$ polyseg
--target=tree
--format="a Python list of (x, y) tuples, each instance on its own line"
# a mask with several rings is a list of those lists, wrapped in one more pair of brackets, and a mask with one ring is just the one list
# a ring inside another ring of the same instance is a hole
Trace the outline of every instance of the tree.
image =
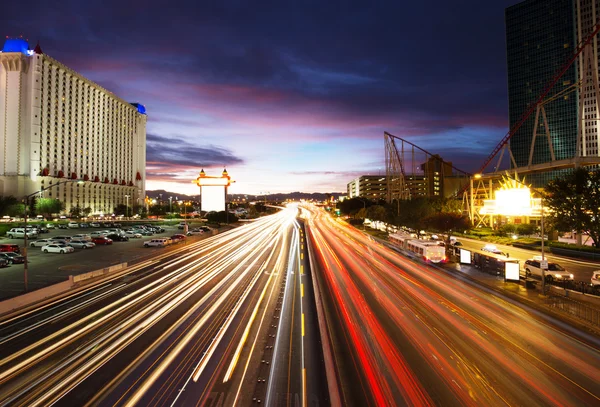
[(449, 235), (456, 231), (463, 231), (469, 229), (471, 226), (470, 220), (462, 214), (454, 212), (441, 212), (429, 216), (425, 219), (425, 223), (429, 229), (444, 234), (448, 236), (447, 240), (449, 240)]
[(87, 217), (91, 214), (92, 210), (92, 208), (90, 207), (86, 207), (81, 210), (81, 213), (83, 217)]
[(367, 208), (368, 208), (374, 204), (366, 198), (357, 197), (355, 198), (347, 199), (337, 204), (337, 207), (343, 215), (352, 216), (362, 218), (366, 217), (366, 213), (360, 211)]
[(22, 217), (24, 213), (25, 209), (25, 205), (22, 203), (14, 203), (6, 208), (3, 212), (3, 214), (4, 214), (11, 217)]
[(53, 214), (57, 214), (61, 212), (64, 208), (63, 204), (60, 200), (56, 199), (48, 198), (38, 198), (35, 202), (35, 209), (36, 213), (45, 217), (46, 218), (51, 218)]
[(0, 196), (0, 215), (4, 215), (13, 216), (7, 212), (11, 206), (12, 206), (19, 203), (17, 199), (13, 196)]
[(224, 223), (228, 221), (230, 223), (239, 221), (238, 220), (238, 219), (233, 213), (229, 213), (228, 217), (225, 211), (221, 211), (219, 212), (209, 212), (206, 217), (209, 222), (216, 223)]
[(575, 230), (580, 236), (582, 232), (588, 233), (596, 247), (600, 247), (600, 171), (591, 172), (583, 168), (578, 168), (572, 172), (549, 183), (546, 188), (545, 206), (549, 208), (549, 221), (558, 231), (565, 232)]
[(81, 211), (82, 213), (82, 209), (78, 206), (74, 206), (70, 208), (69, 214), (70, 218), (78, 219), (82, 216)]
[(538, 229), (537, 225), (529, 223), (522, 223), (524, 224), (519, 224), (516, 229), (516, 232), (520, 235), (524, 236), (528, 236), (534, 234), (537, 230)]
[(423, 197), (400, 201), (398, 220), (398, 224), (412, 229), (419, 235), (421, 230), (425, 229), (427, 226), (425, 222), (426, 218), (433, 214), (433, 210), (428, 199)]
[(128, 206), (125, 204), (119, 204), (114, 208), (114, 212), (113, 213), (118, 216), (125, 216), (128, 211)]

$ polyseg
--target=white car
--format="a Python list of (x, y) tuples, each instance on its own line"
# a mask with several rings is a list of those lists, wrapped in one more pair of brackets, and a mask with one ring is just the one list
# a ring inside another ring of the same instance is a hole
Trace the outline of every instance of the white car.
[(496, 254), (503, 254), (503, 252), (494, 245), (492, 244), (487, 244), (480, 250), (490, 252)]
[(92, 248), (95, 247), (95, 243), (88, 241), (84, 239), (74, 239), (67, 245), (75, 248), (84, 249), (88, 248)]
[(110, 233), (107, 231), (95, 231), (90, 234), (92, 238), (95, 237), (99, 237), (108, 235)]
[(141, 238), (142, 236), (143, 235), (134, 231), (126, 231), (124, 235), (130, 238)]
[(47, 253), (61, 253), (61, 254), (74, 252), (74, 248), (72, 247), (61, 244), (50, 244), (42, 247), (42, 252)]
[(592, 276), (591, 279), (591, 285), (595, 288), (600, 289), (600, 270), (596, 270), (598, 271), (594, 271)]
[(72, 236), (71, 235), (72, 240), (80, 240), (91, 241), (92, 239), (92, 237), (90, 235), (86, 234), (77, 234)]
[(102, 226), (100, 224), (96, 222), (92, 222), (91, 224), (90, 222), (90, 227), (97, 228), (98, 228)]
[(56, 242), (50, 239), (40, 239), (29, 243), (30, 247), (42, 247), (49, 244), (53, 244), (56, 243)]
[(75, 222), (69, 222), (67, 226), (68, 228), (75, 229), (79, 228), (79, 223)]
[(172, 244), (172, 240), (169, 238), (156, 238), (158, 239), (154, 239), (144, 242), (144, 247), (164, 247), (169, 245)]

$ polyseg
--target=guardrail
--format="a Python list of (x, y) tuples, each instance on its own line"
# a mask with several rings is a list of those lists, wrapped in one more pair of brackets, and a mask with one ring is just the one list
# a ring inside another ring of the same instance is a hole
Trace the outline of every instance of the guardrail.
[(544, 300), (546, 306), (553, 309), (563, 312), (596, 326), (600, 326), (600, 309), (589, 306), (566, 296), (552, 295)]

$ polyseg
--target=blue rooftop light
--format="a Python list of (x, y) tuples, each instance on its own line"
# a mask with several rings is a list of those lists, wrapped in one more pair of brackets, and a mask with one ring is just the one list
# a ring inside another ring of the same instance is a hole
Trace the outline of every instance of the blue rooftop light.
[(28, 41), (22, 38), (7, 38), (5, 42), (3, 47), (2, 52), (20, 52), (24, 54), (28, 54), (29, 48)]
[(144, 105), (137, 103), (131, 103), (131, 105), (135, 106), (140, 114), (146, 114), (146, 109)]

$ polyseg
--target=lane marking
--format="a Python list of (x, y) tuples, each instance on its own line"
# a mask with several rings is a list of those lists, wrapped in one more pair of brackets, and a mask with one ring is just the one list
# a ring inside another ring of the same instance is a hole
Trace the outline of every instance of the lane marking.
[(304, 287), (302, 282), (301, 285), (301, 297), (304, 297)]
[(301, 318), (302, 335), (304, 338), (305, 334), (305, 330), (304, 323), (305, 318), (304, 317), (304, 313), (302, 313)]

